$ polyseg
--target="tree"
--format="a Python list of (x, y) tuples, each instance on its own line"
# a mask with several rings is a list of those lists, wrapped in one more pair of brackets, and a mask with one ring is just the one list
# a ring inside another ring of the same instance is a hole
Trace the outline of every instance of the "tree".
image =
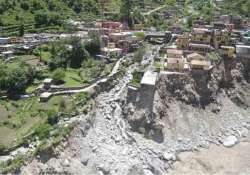
[(50, 48), (51, 55), (52, 55), (50, 60), (49, 65), (48, 64), (50, 70), (54, 70), (58, 68), (67, 68), (67, 67), (69, 60), (70, 55), (72, 48), (71, 50), (71, 45), (68, 44), (69, 41), (56, 41), (51, 44), (51, 50)]
[(64, 99), (62, 99), (59, 104), (59, 109), (57, 109), (61, 112), (64, 112), (65, 111), (67, 106), (66, 107), (66, 103)]
[(120, 11), (121, 19), (124, 22), (129, 26), (127, 27), (132, 27), (133, 23), (132, 22), (132, 17), (133, 7), (132, 0), (122, 0), (121, 5)]
[(134, 60), (139, 63), (141, 62), (145, 53), (145, 46), (141, 46), (135, 53), (134, 56)]
[(52, 77), (53, 79), (54, 80), (58, 82), (63, 81), (63, 80), (65, 77), (65, 71), (62, 69), (56, 69), (53, 73)]
[(100, 36), (99, 34), (94, 32), (95, 33), (90, 33), (89, 38), (90, 36), (90, 41), (89, 41), (85, 43), (85, 47), (89, 54), (93, 56), (94, 56), (100, 53), (101, 45), (100, 40)]
[(139, 8), (135, 8), (132, 15), (132, 21), (133, 25), (136, 24), (140, 24), (144, 22), (144, 17), (141, 12)]
[(187, 16), (187, 24), (190, 29), (193, 25), (194, 19), (193, 21), (193, 16), (189, 16), (188, 18)]
[(55, 109), (51, 109), (47, 111), (47, 123), (53, 126), (54, 125), (58, 123), (59, 119), (58, 114), (57, 116), (57, 111)]
[(69, 57), (69, 61), (70, 67), (75, 68), (80, 68), (83, 61), (87, 59), (89, 57), (89, 53), (88, 52), (85, 48), (85, 47), (80, 38), (72, 38), (71, 42), (72, 48), (72, 50)]
[(15, 94), (23, 91), (27, 85), (32, 79), (28, 75), (28, 67), (24, 64), (20, 64), (16, 66), (10, 67), (6, 66), (1, 60), (0, 65), (0, 90), (7, 91), (10, 95), (14, 95)]
[(20, 6), (22, 9), (27, 11), (28, 9), (29, 11), (29, 4), (26, 2), (22, 2), (20, 5)]
[(44, 11), (40, 11), (36, 12), (34, 17), (35, 21), (35, 25), (36, 27), (40, 27), (44, 25), (47, 25), (48, 23), (48, 13)]
[(22, 23), (19, 28), (19, 35), (20, 37), (24, 36), (25, 30), (24, 32), (25, 28), (24, 30), (24, 25)]

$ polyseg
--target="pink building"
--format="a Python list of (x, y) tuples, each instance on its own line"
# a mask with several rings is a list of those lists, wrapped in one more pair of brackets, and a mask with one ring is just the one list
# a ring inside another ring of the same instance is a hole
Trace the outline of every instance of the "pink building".
[(103, 22), (102, 25), (103, 28), (107, 28), (112, 29), (119, 30), (123, 29), (123, 24), (119, 22), (107, 21), (105, 22)]

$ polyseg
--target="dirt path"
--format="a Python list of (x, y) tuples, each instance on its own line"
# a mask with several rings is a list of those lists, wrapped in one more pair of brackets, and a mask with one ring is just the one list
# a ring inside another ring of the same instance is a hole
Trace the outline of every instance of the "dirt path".
[(179, 154), (179, 161), (174, 164), (173, 168), (168, 175), (192, 175), (196, 174), (203, 175), (250, 175), (250, 137), (247, 138), (243, 139), (241, 143), (232, 148), (226, 148), (222, 146), (211, 145), (209, 149), (204, 149), (199, 152), (187, 152)]
[(149, 15), (162, 9), (166, 7), (167, 7), (167, 5), (163, 5), (163, 6), (158, 7), (148, 12), (144, 13), (145, 16)]

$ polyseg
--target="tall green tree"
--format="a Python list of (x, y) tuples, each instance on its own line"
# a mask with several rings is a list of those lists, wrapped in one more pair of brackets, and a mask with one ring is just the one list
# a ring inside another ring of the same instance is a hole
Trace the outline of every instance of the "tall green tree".
[(20, 37), (24, 36), (25, 31), (24, 26), (22, 23), (19, 28), (19, 36), (22, 36)]
[(89, 34), (90, 40), (91, 41), (86, 42), (85, 45), (86, 50), (88, 51), (90, 55), (94, 56), (100, 53), (101, 49), (100, 34), (93, 32), (95, 33), (91, 33)]
[(121, 20), (129, 26), (127, 27), (130, 27), (131, 28), (133, 24), (132, 19), (133, 5), (132, 0), (121, 0), (121, 6), (120, 10)]
[(80, 68), (82, 64), (82, 62), (88, 58), (89, 56), (89, 54), (85, 48), (84, 44), (82, 43), (81, 39), (77, 38), (73, 38), (71, 42), (72, 48), (71, 52), (69, 56), (69, 61), (70, 67), (75, 68)]

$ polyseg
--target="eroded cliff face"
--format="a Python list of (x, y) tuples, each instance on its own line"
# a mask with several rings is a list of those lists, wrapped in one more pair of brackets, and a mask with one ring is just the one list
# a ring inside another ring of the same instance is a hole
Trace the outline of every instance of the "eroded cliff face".
[[(250, 121), (249, 109), (250, 103), (250, 92), (249, 75), (250, 61), (241, 59), (230, 60), (226, 59), (209, 71), (194, 71), (184, 74), (160, 74), (159, 79), (156, 85), (152, 113), (146, 109), (139, 108), (136, 103), (128, 105), (127, 109), (128, 113), (127, 118), (133, 129), (141, 133), (147, 138), (152, 139), (160, 143), (173, 142), (190, 142), (190, 145), (197, 146), (206, 146), (210, 142), (219, 143), (226, 136), (240, 132), (247, 127)], [(181, 148), (185, 150), (187, 144), (183, 144)]]

